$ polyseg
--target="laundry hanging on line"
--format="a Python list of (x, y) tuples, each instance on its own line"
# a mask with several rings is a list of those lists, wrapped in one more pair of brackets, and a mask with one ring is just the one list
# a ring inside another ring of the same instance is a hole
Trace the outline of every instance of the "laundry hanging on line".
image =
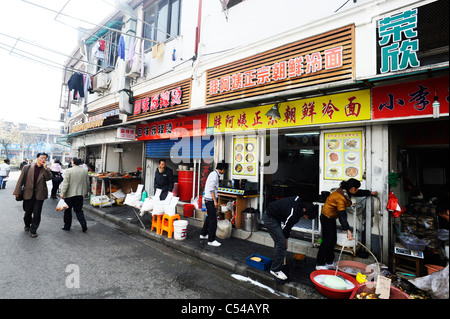
[(69, 91), (70, 91), (74, 90), (73, 95), (73, 100), (77, 100), (79, 95), (82, 98), (84, 98), (88, 91), (91, 95), (93, 92), (93, 86), (92, 88), (93, 81), (93, 77), (89, 75), (85, 75), (79, 72), (75, 72), (77, 73), (73, 73), (68, 82), (68, 87)]

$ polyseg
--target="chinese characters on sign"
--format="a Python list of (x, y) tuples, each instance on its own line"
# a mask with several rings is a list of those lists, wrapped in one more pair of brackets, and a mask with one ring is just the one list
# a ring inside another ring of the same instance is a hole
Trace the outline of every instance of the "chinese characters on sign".
[(158, 93), (151, 96), (136, 100), (134, 104), (134, 115), (147, 112), (169, 107), (182, 104), (182, 91), (181, 87), (177, 87), (177, 88)]
[(362, 131), (355, 131), (353, 132), (347, 132), (325, 133), (325, 156), (324, 163), (325, 171), (324, 178), (330, 180), (346, 180), (350, 178), (354, 178), (362, 181), (362, 143), (361, 145), (362, 137)]
[(432, 115), (433, 111), (432, 104), (434, 100), (434, 95), (438, 96), (440, 105), (440, 114), (449, 114), (449, 77), (447, 77), (434, 78), (412, 82), (399, 84), (383, 87), (376, 87), (372, 89), (372, 99), (373, 111), (372, 118), (374, 119), (417, 116)]
[(117, 138), (120, 139), (134, 140), (136, 135), (135, 130), (134, 128), (118, 128), (117, 131)]
[(366, 120), (370, 120), (370, 90), (363, 90), (354, 92), (344, 93), (308, 99), (293, 101), (279, 104), (280, 119), (276, 119), (266, 115), (272, 105), (213, 113), (209, 115), (209, 127), (214, 127), (214, 132), (223, 132), (253, 130), (268, 128), (273, 128), (290, 127), (315, 124), (331, 123), (351, 121)]
[(416, 67), (420, 66), (420, 62), (416, 53), (419, 51), (419, 42), (417, 28), (418, 23), (417, 14), (418, 10), (416, 9), (405, 11), (390, 17), (379, 20), (377, 29), (378, 33), (378, 44), (380, 49), (381, 63), (380, 73), (385, 73), (395, 71), (403, 70), (409, 67)]
[(71, 128), (71, 132), (75, 132), (103, 126), (104, 124), (105, 119), (111, 118), (120, 114), (119, 109), (118, 108), (113, 110), (99, 114), (93, 116), (89, 116), (87, 122), (78, 124), (78, 123)]
[(214, 95), (219, 93), (248, 88), (282, 80), (296, 77), (317, 72), (323, 69), (327, 70), (341, 67), (343, 64), (343, 46), (327, 49), (322, 52), (316, 52), (302, 56), (292, 58), (288, 60), (277, 62), (271, 65), (263, 66), (257, 69), (253, 69), (210, 80), (209, 85), (209, 95)]
[(147, 124), (141, 124), (136, 126), (136, 140), (149, 140), (173, 138), (188, 136), (195, 136), (206, 135), (207, 114), (199, 116), (182, 118), (178, 119), (160, 121)]

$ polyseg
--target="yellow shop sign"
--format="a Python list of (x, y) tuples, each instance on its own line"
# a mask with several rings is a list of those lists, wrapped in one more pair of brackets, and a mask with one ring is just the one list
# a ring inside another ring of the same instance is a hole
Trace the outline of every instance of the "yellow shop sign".
[[(213, 113), (209, 115), (208, 126), (214, 129), (214, 133), (225, 132), (291, 127), (333, 123), (366, 120), (370, 120), (371, 116), (370, 97), (370, 90), (356, 91), (287, 102), (250, 108)], [(272, 108), (277, 108), (280, 115), (279, 119), (265, 114)]]

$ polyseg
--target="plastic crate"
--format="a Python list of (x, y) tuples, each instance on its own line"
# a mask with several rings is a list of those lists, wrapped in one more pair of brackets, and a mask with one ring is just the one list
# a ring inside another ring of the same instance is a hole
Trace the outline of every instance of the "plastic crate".
[(428, 244), (429, 243), (413, 235), (408, 235), (406, 236), (397, 236), (400, 241), (407, 249), (415, 251), (424, 251)]
[[(251, 266), (258, 269), (266, 271), (267, 270), (270, 268), (272, 260), (269, 258), (259, 255), (258, 255), (255, 254), (248, 257), (247, 257), (246, 261), (247, 265)], [(254, 257), (257, 257), (261, 259), (261, 261), (257, 261), (250, 259)]]

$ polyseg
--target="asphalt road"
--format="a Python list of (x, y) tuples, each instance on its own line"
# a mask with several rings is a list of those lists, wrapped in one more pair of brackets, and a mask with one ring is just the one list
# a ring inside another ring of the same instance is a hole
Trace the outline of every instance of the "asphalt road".
[[(24, 231), (22, 202), (16, 202), (12, 193), (19, 175), (18, 171), (12, 172), (5, 190), (0, 190), (0, 299), (70, 299), (74, 298), (91, 299), (141, 299), (190, 299), (194, 300), (213, 299), (245, 299), (284, 298), (252, 284), (235, 279), (232, 274), (156, 242), (127, 232), (116, 225), (103, 220), (99, 221), (96, 216), (86, 214), (89, 230), (84, 234), (74, 214), (71, 231), (62, 231), (62, 212), (54, 211), (58, 200), (48, 199), (44, 202), (41, 221), (37, 238), (31, 238), (28, 232)], [(48, 182), (49, 192), (52, 185)]]

